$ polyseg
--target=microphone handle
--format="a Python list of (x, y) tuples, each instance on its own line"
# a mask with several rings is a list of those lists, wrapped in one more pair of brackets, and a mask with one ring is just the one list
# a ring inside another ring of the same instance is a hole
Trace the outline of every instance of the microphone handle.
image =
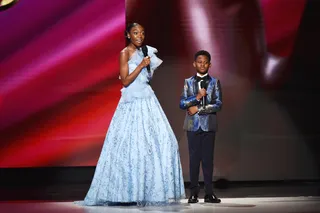
[[(204, 95), (201, 99), (200, 104), (200, 106), (204, 107), (206, 104), (206, 98)], [(200, 89), (204, 88), (202, 82), (203, 80), (199, 81), (198, 84), (199, 88), (202, 88)]]
[(205, 107), (206, 105), (206, 96), (203, 96), (202, 99), (202, 106)]
[[(147, 48), (146, 48), (146, 51), (143, 51), (144, 57), (147, 57), (149, 55), (147, 54)], [(150, 65), (147, 65), (147, 67), (146, 66), (148, 72), (150, 73)], [(146, 46), (145, 46), (146, 47)]]

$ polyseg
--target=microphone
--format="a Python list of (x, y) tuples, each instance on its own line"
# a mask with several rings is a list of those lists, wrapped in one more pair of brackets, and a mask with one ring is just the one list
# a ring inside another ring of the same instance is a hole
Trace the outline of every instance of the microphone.
[[(143, 47), (142, 45), (142, 50), (144, 57), (148, 56), (148, 49), (146, 45), (144, 45)], [(147, 69), (149, 73), (150, 71), (150, 65), (147, 65)]]
[[(200, 104), (203, 108), (204, 107), (206, 106), (206, 98), (204, 95), (201, 99)], [(198, 82), (199, 88), (203, 89), (201, 88), (205, 88), (205, 81), (204, 80), (201, 80)]]

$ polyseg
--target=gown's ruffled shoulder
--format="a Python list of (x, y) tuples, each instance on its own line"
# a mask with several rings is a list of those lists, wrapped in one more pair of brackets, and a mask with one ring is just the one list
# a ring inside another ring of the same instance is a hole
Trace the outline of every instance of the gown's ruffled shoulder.
[(155, 48), (151, 46), (147, 45), (146, 45), (148, 49), (148, 54), (150, 57), (150, 67), (153, 72), (155, 70), (162, 64), (163, 60), (161, 60), (161, 59), (157, 57), (156, 53), (158, 53), (158, 50)]

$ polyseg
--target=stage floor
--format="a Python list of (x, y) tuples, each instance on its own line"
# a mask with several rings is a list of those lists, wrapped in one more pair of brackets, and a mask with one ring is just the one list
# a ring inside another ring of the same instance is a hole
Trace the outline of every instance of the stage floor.
[(223, 198), (221, 204), (210, 204), (204, 203), (202, 198), (198, 204), (188, 204), (187, 200), (183, 200), (181, 204), (162, 207), (154, 207), (150, 206), (144, 207), (131, 206), (93, 207), (83, 207), (75, 205), (73, 202), (60, 202), (26, 201), (12, 201), (10, 202), (6, 201), (0, 202), (0, 213), (52, 213), (64, 212), (73, 213), (100, 213), (104, 212), (113, 213), (129, 213), (148, 212), (152, 213), (163, 212), (169, 213), (171, 212), (192, 213), (194, 212), (201, 213), (263, 213), (267, 212), (274, 213), (315, 213), (320, 212), (320, 197), (253, 197), (251, 198)]
[[(145, 207), (130, 206), (94, 207), (82, 207), (73, 203), (73, 201), (83, 199), (88, 189), (88, 184), (80, 185), (82, 184), (70, 185), (33, 186), (25, 187), (20, 186), (10, 187), (0, 187), (0, 213), (56, 213), (60, 212), (77, 213), (124, 212), (127, 213), (146, 212), (155, 213), (159, 212), (200, 213), (255, 213), (253, 212), (262, 213), (268, 212), (273, 213), (320, 213), (320, 182), (307, 182), (295, 184), (272, 184), (268, 183), (258, 184), (249, 184), (231, 185), (223, 189), (215, 189), (216, 194), (223, 202), (219, 204), (208, 204), (203, 202), (204, 190), (200, 190), (200, 202), (196, 204), (188, 204), (187, 199), (183, 200), (182, 204), (162, 207), (153, 207), (149, 206)], [(186, 188), (187, 198), (190, 191)]]

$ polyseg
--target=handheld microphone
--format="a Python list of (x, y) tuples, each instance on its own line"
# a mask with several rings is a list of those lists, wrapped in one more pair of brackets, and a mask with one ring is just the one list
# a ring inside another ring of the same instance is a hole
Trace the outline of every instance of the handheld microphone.
[[(143, 47), (142, 45), (142, 50), (144, 57), (148, 56), (148, 50), (146, 45), (144, 45)], [(147, 65), (147, 69), (149, 73), (150, 71), (150, 65)]]
[[(204, 107), (206, 106), (206, 98), (204, 95), (201, 99), (200, 104), (203, 108)], [(199, 88), (202, 88), (200, 89), (205, 88), (205, 81), (203, 80), (201, 80), (197, 83), (199, 84)]]

